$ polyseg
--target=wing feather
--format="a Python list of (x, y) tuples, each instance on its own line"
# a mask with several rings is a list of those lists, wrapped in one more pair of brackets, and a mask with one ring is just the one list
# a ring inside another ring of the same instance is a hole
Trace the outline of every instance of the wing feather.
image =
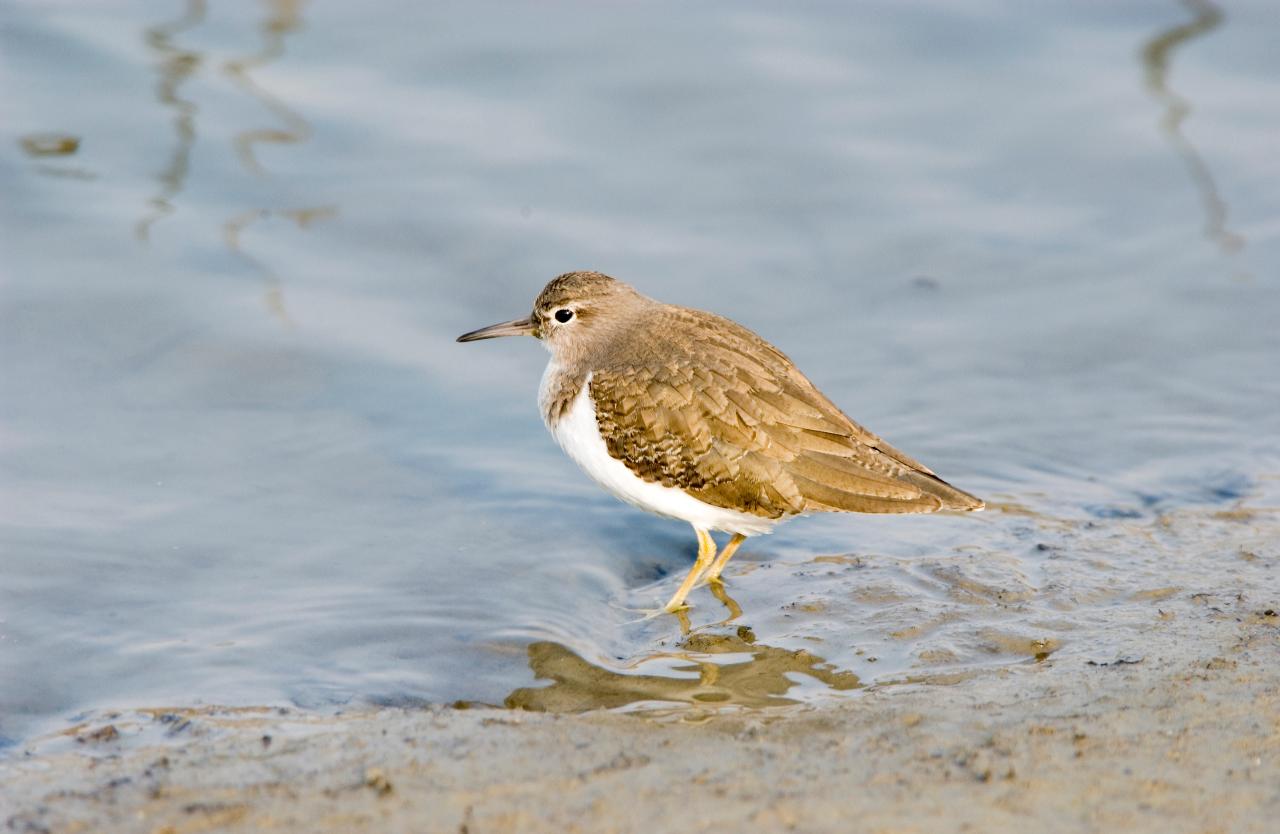
[(942, 481), (928, 469), (850, 419), (802, 375), (781, 352), (736, 323), (697, 311), (664, 305), (652, 327), (666, 335), (661, 358), (637, 347), (612, 351), (593, 371), (590, 385), (601, 433), (611, 454), (644, 479), (680, 487), (707, 503), (772, 518), (817, 511), (909, 513), (981, 508), (982, 502)]

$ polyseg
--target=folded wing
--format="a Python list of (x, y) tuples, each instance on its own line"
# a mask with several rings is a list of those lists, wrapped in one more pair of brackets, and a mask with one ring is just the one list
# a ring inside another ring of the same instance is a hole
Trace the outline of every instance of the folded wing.
[(781, 352), (738, 324), (698, 311), (667, 307), (655, 328), (673, 335), (671, 342), (690, 346), (686, 353), (673, 360), (667, 347), (661, 359), (637, 349), (612, 356), (594, 372), (590, 383), (599, 427), (611, 455), (646, 480), (683, 489), (707, 503), (770, 518), (825, 511), (902, 513), (981, 509), (982, 501), (944, 482), (925, 467), (848, 418), (804, 377)]

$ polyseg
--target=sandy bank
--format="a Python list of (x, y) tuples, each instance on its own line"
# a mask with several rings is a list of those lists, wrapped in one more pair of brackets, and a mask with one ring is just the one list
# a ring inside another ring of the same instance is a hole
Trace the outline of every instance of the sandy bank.
[(100, 715), (69, 733), (33, 742), (0, 764), (0, 822), (16, 832), (126, 831), (156, 833), (260, 830), (453, 832), (562, 831), (1066, 831), (1273, 832), (1280, 804), (1280, 618), (1248, 599), (1223, 598), (1205, 607), (1193, 625), (1199, 637), (1192, 652), (1174, 640), (1137, 661), (1095, 665), (1075, 659), (1006, 668), (948, 686), (883, 687), (822, 707), (630, 715), (604, 712), (562, 715), (482, 709), (378, 710), (327, 716), (291, 710), (152, 710)]

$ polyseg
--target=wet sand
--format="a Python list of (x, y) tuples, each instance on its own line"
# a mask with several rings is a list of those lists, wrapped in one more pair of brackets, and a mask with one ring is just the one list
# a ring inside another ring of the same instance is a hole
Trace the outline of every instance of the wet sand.
[(874, 686), (832, 706), (559, 714), (493, 709), (389, 709), (324, 715), (291, 709), (158, 709), (99, 714), (65, 733), (35, 741), (0, 765), (5, 831), (118, 831), (160, 833), (267, 830), (463, 832), (725, 830), (798, 831), (1057, 831), (1262, 832), (1274, 829), (1280, 798), (1280, 616), (1260, 594), (1205, 595), (1151, 622), (1147, 655), (1102, 661), (1068, 658), (997, 669), (950, 684)]

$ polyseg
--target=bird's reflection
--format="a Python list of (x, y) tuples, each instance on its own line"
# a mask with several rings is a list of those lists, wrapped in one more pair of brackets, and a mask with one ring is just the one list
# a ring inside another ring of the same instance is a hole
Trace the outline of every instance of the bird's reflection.
[(1196, 149), (1182, 132), (1182, 124), (1192, 111), (1190, 103), (1167, 86), (1172, 53), (1186, 42), (1205, 35), (1222, 24), (1223, 12), (1209, 0), (1183, 0), (1183, 4), (1195, 15), (1190, 22), (1177, 25), (1160, 32), (1143, 46), (1141, 53), (1145, 72), (1145, 85), (1152, 96), (1164, 104), (1165, 110), (1160, 123), (1162, 130), (1186, 167), (1199, 194), (1205, 216), (1205, 233), (1224, 253), (1233, 254), (1244, 245), (1244, 238), (1226, 228), (1228, 207), (1221, 197), (1211, 171)]
[(195, 103), (178, 95), (180, 88), (196, 72), (202, 58), (197, 51), (179, 49), (174, 42), (179, 34), (200, 24), (204, 19), (206, 12), (205, 0), (187, 0), (185, 12), (173, 21), (147, 28), (144, 32), (144, 42), (158, 57), (157, 70), (159, 77), (155, 95), (163, 106), (174, 111), (173, 124), (176, 141), (168, 163), (158, 175), (161, 188), (148, 202), (150, 208), (136, 224), (135, 233), (139, 240), (148, 243), (152, 226), (159, 220), (174, 211), (173, 199), (182, 191), (189, 168), (190, 154), (196, 138), (195, 119), (197, 108)]
[[(709, 591), (728, 611), (728, 616), (724, 619), (698, 628), (711, 628), (725, 626), (740, 618), (743, 613), (742, 608), (727, 592), (722, 581), (716, 581), (705, 584)], [(688, 607), (683, 607), (670, 613), (678, 622), (682, 636), (688, 636), (693, 629)], [(653, 609), (644, 619), (648, 619), (660, 616), (665, 616), (668, 612), (662, 609)]]
[(742, 609), (736, 601), (727, 594), (723, 582), (717, 581), (708, 584), (708, 587), (713, 596), (724, 605), (729, 612), (729, 616), (721, 622), (721, 625), (727, 624), (740, 618), (743, 613)]
[[(596, 665), (561, 644), (545, 641), (532, 643), (527, 649), (530, 667), (536, 677), (552, 681), (549, 686), (521, 688), (512, 692), (503, 702), (509, 708), (535, 711), (572, 712), (642, 703), (762, 707), (798, 703), (786, 694), (797, 684), (793, 677), (801, 675), (817, 680), (833, 690), (849, 690), (862, 686), (855, 673), (833, 669), (824, 659), (805, 650), (790, 650), (757, 643), (749, 628), (740, 627), (732, 634), (697, 632), (685, 636), (677, 651), (652, 653), (631, 664), (629, 671), (617, 671)], [(669, 674), (644, 674), (635, 670), (660, 667)]]

